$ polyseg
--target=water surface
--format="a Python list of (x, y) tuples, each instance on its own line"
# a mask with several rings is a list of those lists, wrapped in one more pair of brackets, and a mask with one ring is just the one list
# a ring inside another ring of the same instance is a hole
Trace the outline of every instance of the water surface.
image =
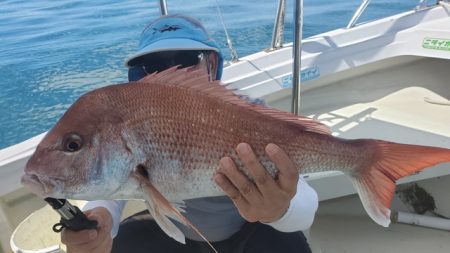
[[(147, 23), (159, 15), (158, 1), (141, 1), (137, 0), (117, 1), (107, 0), (85, 1), (77, 0), (67, 1), (41, 0), (37, 1), (15, 0), (0, 1), (0, 149), (28, 139), (49, 129), (69, 106), (81, 95), (87, 91), (110, 84), (126, 81), (126, 70), (123, 64), (124, 59), (135, 51), (140, 33)], [(239, 55), (243, 56), (257, 52), (269, 46), (278, 1), (272, 0), (247, 1), (229, 0), (218, 0), (224, 21)], [(361, 1), (350, 0), (305, 0), (304, 5), (304, 38), (309, 36), (345, 26)], [(210, 33), (219, 42), (226, 58), (230, 58), (215, 1), (206, 1), (168, 0), (169, 13), (183, 13), (200, 19)], [(418, 1), (406, 0), (374, 0), (360, 20), (369, 20), (412, 9)], [(288, 1), (287, 10), (286, 41), (292, 41), (292, 1)]]

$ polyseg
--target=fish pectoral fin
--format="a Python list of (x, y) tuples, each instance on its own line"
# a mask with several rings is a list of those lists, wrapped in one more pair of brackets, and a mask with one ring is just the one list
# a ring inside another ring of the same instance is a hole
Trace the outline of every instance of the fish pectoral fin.
[(180, 201), (178, 202), (172, 203), (172, 204), (174, 207), (175, 208), (181, 213), (185, 213), (186, 205), (184, 201)]
[(196, 232), (202, 239), (206, 241), (213, 250), (217, 253), (217, 252), (210, 242), (206, 238), (188, 219), (181, 214), (180, 210), (182, 210), (182, 204), (176, 204), (175, 208), (156, 188), (149, 180), (145, 175), (147, 174), (139, 171), (142, 167), (139, 168), (133, 172), (134, 176), (139, 182), (144, 193), (148, 208), (150, 213), (161, 228), (167, 235), (173, 238), (177, 241), (181, 243), (185, 244), (185, 237), (183, 233), (173, 223), (168, 217), (176, 220)]
[(164, 213), (164, 210), (161, 210), (157, 205), (151, 198), (151, 197), (146, 195), (146, 201), (147, 207), (150, 213), (160, 227), (166, 234), (174, 239), (179, 242), (185, 244), (185, 237), (182, 231), (177, 227), (174, 224), (168, 217), (169, 216)]

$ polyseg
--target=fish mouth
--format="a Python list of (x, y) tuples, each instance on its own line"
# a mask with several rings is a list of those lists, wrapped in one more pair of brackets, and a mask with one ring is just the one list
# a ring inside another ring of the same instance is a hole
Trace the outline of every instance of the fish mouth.
[(30, 174), (26, 173), (28, 174), (23, 175), (21, 179), (21, 183), (25, 186), (31, 190), (31, 192), (41, 197), (49, 197), (49, 195), (54, 189), (55, 185), (52, 179), (43, 177), (35, 174)]

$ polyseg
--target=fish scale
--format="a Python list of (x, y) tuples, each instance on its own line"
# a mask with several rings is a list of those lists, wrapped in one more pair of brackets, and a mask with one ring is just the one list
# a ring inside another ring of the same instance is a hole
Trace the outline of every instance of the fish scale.
[[(264, 152), (264, 147), (272, 140), (279, 140), (278, 144), (288, 151), (298, 164), (303, 163), (304, 171), (313, 171), (304, 163), (309, 160), (293, 152), (301, 150), (296, 143), (295, 139), (307, 139), (296, 136), (297, 128), (283, 125), (275, 121), (270, 124), (254, 124), (263, 120), (264, 116), (251, 111), (249, 116), (242, 115), (242, 111), (235, 107), (218, 101), (212, 105), (204, 101), (212, 98), (201, 96), (195, 97), (191, 94), (182, 90), (175, 90), (162, 86), (154, 85), (146, 92), (154, 95), (154, 99), (146, 99), (151, 110), (141, 111), (140, 118), (133, 118), (133, 123), (138, 126), (143, 124), (151, 126), (139, 130), (139, 135), (142, 140), (158, 147), (163, 153), (173, 154), (169, 158), (179, 161), (180, 170), (188, 171), (203, 168), (207, 170), (213, 170), (212, 173), (204, 173), (201, 181), (212, 181), (211, 176), (218, 167), (218, 161), (225, 156), (230, 156), (236, 161), (239, 168), (249, 175), (233, 148), (240, 142), (245, 140), (251, 143), (257, 155), (273, 177), (276, 173), (276, 169)], [(159, 173), (168, 173), (158, 166), (163, 166), (157, 163), (151, 170), (157, 170), (151, 173), (156, 186), (168, 178), (156, 176)], [(191, 198), (199, 197), (199, 192), (211, 194), (211, 189), (202, 189), (197, 187), (191, 191)], [(191, 160), (183, 156), (176, 157), (178, 153), (194, 157), (194, 163), (189, 163)], [(141, 110), (140, 103), (135, 103), (127, 98), (128, 103), (136, 104), (136, 111)], [(133, 106), (127, 105), (128, 113), (135, 115)], [(198, 145), (204, 149), (192, 152), (191, 147)], [(214, 194), (223, 194), (218, 188), (214, 187)], [(171, 193), (165, 192), (164, 188), (160, 190), (163, 195), (170, 195)], [(133, 128), (129, 121), (126, 126)], [(168, 157), (158, 157), (163, 161)], [(156, 111), (157, 118), (151, 114)], [(184, 184), (182, 180), (178, 185)], [(217, 117), (218, 112), (223, 112)], [(303, 141), (307, 145), (311, 144)], [(210, 186), (205, 184), (205, 188)], [(170, 187), (171, 191), (175, 190)]]

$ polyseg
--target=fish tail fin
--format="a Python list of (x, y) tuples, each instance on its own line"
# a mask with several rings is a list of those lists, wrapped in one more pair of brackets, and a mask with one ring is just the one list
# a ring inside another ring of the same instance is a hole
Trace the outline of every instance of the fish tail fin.
[(214, 247), (204, 235), (185, 217), (181, 213), (177, 205), (172, 205), (150, 182), (147, 177), (143, 176), (141, 172), (146, 169), (142, 166), (138, 166), (138, 169), (134, 173), (135, 177), (141, 185), (146, 201), (147, 207), (150, 213), (153, 217), (157, 223), (166, 234), (174, 239), (179, 242), (185, 244), (185, 237), (183, 233), (169, 218), (169, 217), (174, 219), (188, 227), (198, 234), (203, 240), (207, 242), (214, 252), (217, 253), (217, 251)]
[(376, 140), (370, 140), (369, 142), (376, 154), (372, 162), (364, 168), (359, 168), (351, 173), (352, 182), (358, 193), (366, 211), (373, 220), (380, 225), (387, 227), (390, 222), (390, 208), (396, 186), (395, 181), (401, 178), (415, 173), (434, 165), (445, 162), (450, 162), (450, 149), (413, 145), (400, 144)]

